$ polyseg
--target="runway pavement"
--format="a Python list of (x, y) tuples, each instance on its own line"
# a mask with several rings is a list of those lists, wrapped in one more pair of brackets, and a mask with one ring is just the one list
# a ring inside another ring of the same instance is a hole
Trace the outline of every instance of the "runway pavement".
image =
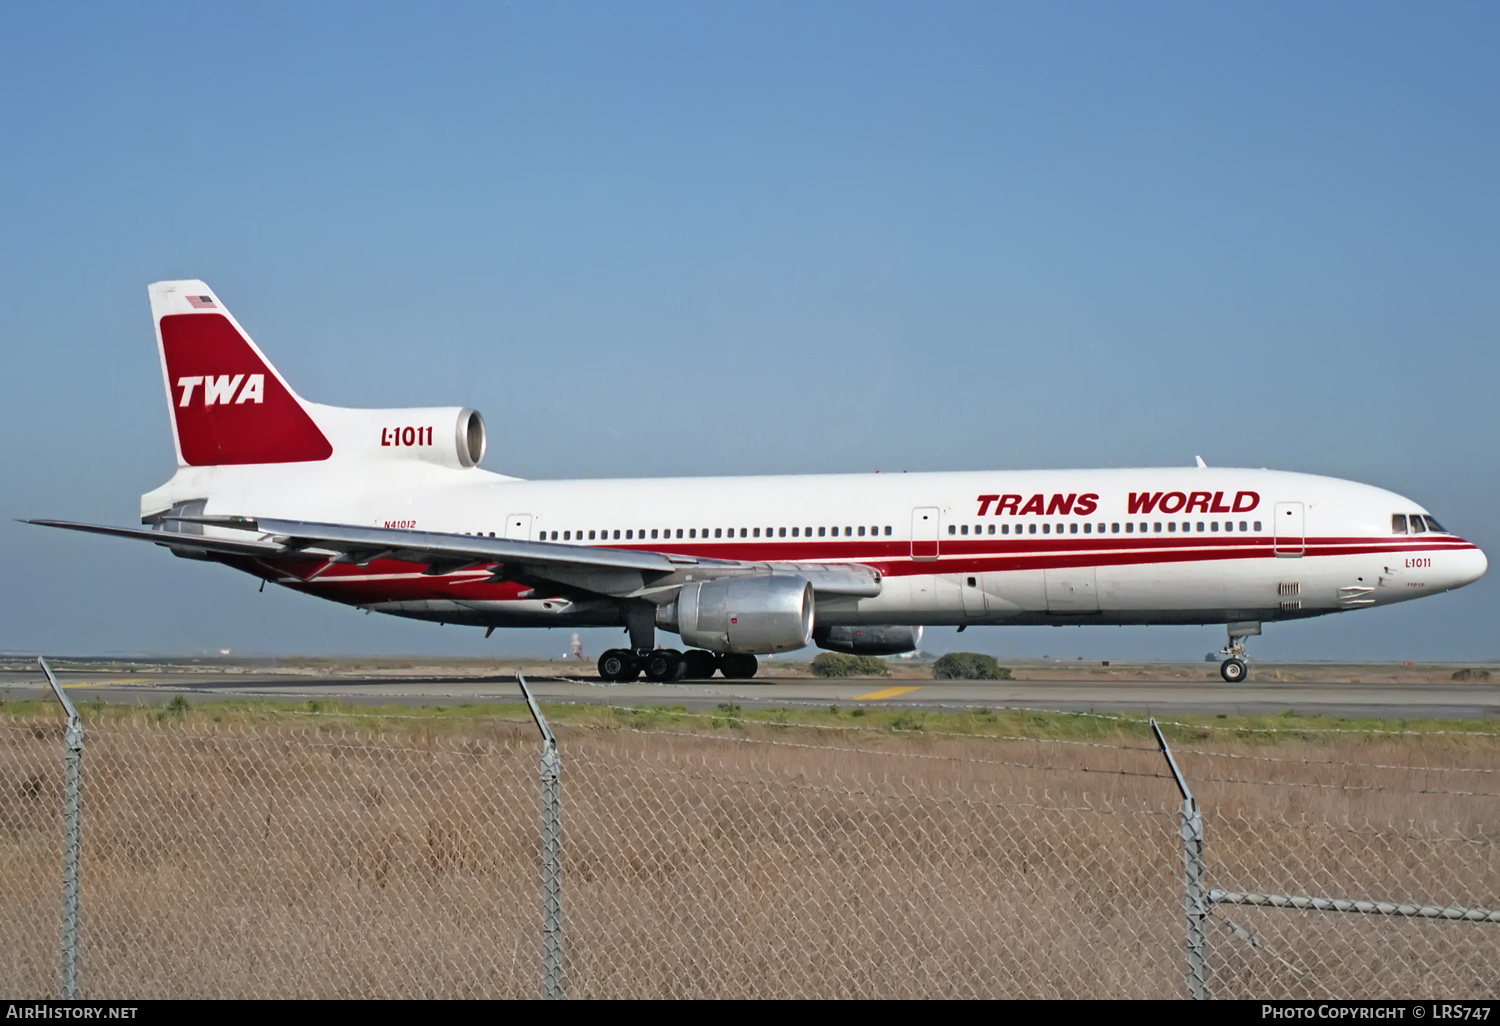
[[(1237, 685), (1200, 681), (936, 681), (883, 679), (826, 681), (781, 678), (765, 681), (604, 684), (594, 675), (567, 677), (538, 675), (527, 680), (540, 701), (630, 705), (681, 705), (697, 710), (732, 702), (746, 708), (867, 705), (932, 710), (984, 707), (1068, 711), (1126, 712), (1162, 716), (1194, 714), (1271, 715), (1294, 709), (1299, 714), (1390, 719), (1500, 719), (1500, 683), (1282, 683), (1253, 681)], [(322, 675), (251, 668), (243, 672), (177, 670), (162, 673), (70, 672), (60, 675), (75, 700), (94, 698), (113, 703), (163, 703), (180, 694), (196, 702), (229, 699), (299, 702), (314, 699), (373, 705), (431, 705), (517, 701), (520, 695), (513, 675), (355, 674)], [(36, 671), (0, 672), (0, 700), (46, 698), (46, 679)]]

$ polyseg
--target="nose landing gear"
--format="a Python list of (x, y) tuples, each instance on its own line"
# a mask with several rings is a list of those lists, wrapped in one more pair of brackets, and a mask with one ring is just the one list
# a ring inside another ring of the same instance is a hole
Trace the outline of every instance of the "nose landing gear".
[(1226, 646), (1220, 651), (1225, 658), (1220, 667), (1221, 676), (1228, 683), (1241, 683), (1248, 677), (1248, 669), (1245, 653), (1245, 638), (1262, 634), (1260, 622), (1236, 622), (1227, 624), (1228, 640)]

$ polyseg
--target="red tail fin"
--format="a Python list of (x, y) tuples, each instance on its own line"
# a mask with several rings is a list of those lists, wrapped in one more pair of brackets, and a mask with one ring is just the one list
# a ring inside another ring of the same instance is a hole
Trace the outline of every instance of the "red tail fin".
[(333, 454), (332, 446), (297, 396), (202, 281), (156, 282), (149, 288), (180, 466), (196, 466), (303, 462), (325, 460)]

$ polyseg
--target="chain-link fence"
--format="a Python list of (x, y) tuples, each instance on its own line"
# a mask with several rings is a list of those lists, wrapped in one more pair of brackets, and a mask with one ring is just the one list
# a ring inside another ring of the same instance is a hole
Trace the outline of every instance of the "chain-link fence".
[[(1179, 794), (1151, 740), (1119, 735), (1093, 741), (747, 725), (728, 716), (682, 717), (674, 729), (560, 728), (549, 784), (532, 723), (449, 717), (373, 718), (166, 710), (84, 716), (78, 963), (81, 996), (182, 997), (534, 997), (551, 988), (565, 997), (1175, 997), (1189, 994), (1190, 934)], [(1489, 909), (1500, 907), (1500, 863), (1494, 847), (1493, 745), (1456, 749), (1443, 769), (1339, 762), (1325, 772), (1293, 747), (1199, 741), (1178, 754), (1203, 814), (1203, 989), (1208, 996), (1367, 997), (1372, 985), (1393, 996), (1489, 996), (1500, 973), (1500, 924), (1227, 903), (1226, 895), (1316, 896)], [(64, 724), (55, 715), (0, 719), (0, 992), (44, 998), (63, 992), (61, 889), (66, 850)]]

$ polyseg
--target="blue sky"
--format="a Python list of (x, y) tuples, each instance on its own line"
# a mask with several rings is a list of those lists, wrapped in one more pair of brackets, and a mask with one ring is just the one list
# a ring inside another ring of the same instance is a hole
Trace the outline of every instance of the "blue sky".
[[(313, 5), (9, 5), (0, 10), (0, 462), (5, 514), (133, 523), (139, 495), (169, 477), (173, 459), (144, 286), (165, 277), (205, 278), (304, 396), (344, 406), (474, 405), (490, 422), (489, 468), (531, 477), (1191, 464), (1269, 466), (1354, 478), (1409, 494), (1493, 554), (1500, 549), (1496, 398), (1500, 317), (1500, 140), (1494, 4), (722, 3)], [(566, 648), (566, 632), (495, 634), (368, 617), (134, 544), (51, 533), (5, 521), (0, 537), (10, 585), (0, 595), (0, 650), (57, 652), (198, 651), (552, 654)], [(1500, 573), (1457, 593), (1405, 606), (1269, 628), (1251, 652), (1264, 658), (1499, 658)], [(1202, 657), (1223, 629), (994, 629), (929, 633), (930, 646), (1022, 655)]]

